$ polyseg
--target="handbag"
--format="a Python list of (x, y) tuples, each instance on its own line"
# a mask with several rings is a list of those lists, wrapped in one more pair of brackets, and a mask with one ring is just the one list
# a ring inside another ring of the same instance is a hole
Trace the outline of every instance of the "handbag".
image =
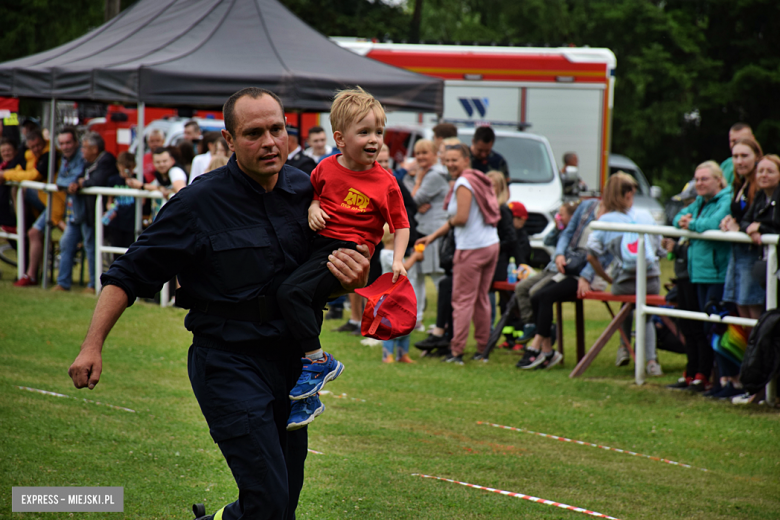
[(587, 264), (587, 251), (584, 249), (575, 249), (570, 251), (565, 255), (566, 263), (564, 270), (564, 274), (577, 277)]
[(454, 255), (456, 250), (454, 229), (450, 229), (446, 235), (443, 238), (440, 244), (439, 255), (439, 259), (440, 267), (447, 272), (451, 272), (453, 267)]

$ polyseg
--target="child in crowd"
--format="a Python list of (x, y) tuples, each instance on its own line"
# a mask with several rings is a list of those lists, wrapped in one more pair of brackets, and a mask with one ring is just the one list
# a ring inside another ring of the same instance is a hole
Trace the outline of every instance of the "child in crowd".
[[(408, 355), (409, 349), (410, 335), (383, 341), (383, 363), (392, 363), (396, 361), (403, 363), (415, 363)], [(394, 234), (390, 232), (388, 225), (385, 223), (382, 241), (384, 248), (380, 252), (380, 261), (382, 268), (383, 274), (392, 272), (392, 266), (394, 258), (393, 246), (394, 242)], [(416, 247), (412, 254), (404, 261), (403, 265), (406, 270), (410, 270), (414, 264), (424, 259), (424, 255), (423, 251), (417, 251)], [(397, 356), (394, 358), (394, 351), (397, 351)]]
[(409, 224), (399, 187), (394, 177), (377, 163), (376, 159), (382, 147), (386, 116), (381, 104), (372, 96), (359, 88), (338, 92), (333, 102), (330, 118), (334, 139), (341, 153), (322, 160), (311, 174), (314, 196), (310, 207), (308, 220), (310, 228), (318, 233), (311, 243), (311, 256), (277, 290), (279, 308), (293, 337), (304, 353), (302, 375), (288, 396), (294, 401), (286, 429), (293, 430), (306, 426), (325, 410), (317, 395), (325, 383), (336, 378), (343, 370), (343, 364), (321, 349), (319, 338), (323, 308), (333, 295), (343, 290), (339, 281), (326, 267), (332, 252), (339, 248), (355, 249), (358, 244), (366, 244), (372, 256), (375, 247), (382, 237), (384, 224), (388, 223), (390, 232), (394, 232), (392, 269), (394, 282), (401, 276), (407, 276), (402, 260), (409, 241)]
[[(109, 197), (107, 205), (108, 210), (104, 216), (103, 222), (107, 227), (108, 238), (112, 247), (127, 247), (135, 241), (135, 201), (134, 197), (119, 196), (117, 197)], [(143, 183), (134, 179), (135, 157), (129, 152), (121, 152), (117, 158), (117, 167), (118, 173), (108, 178), (106, 185), (117, 188), (132, 187)]]

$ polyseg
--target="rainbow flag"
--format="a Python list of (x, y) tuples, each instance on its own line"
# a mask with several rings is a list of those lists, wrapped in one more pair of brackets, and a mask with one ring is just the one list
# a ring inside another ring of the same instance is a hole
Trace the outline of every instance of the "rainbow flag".
[(742, 326), (729, 324), (725, 332), (721, 335), (712, 334), (712, 344), (713, 350), (721, 354), (735, 363), (741, 365), (747, 345), (749, 333)]

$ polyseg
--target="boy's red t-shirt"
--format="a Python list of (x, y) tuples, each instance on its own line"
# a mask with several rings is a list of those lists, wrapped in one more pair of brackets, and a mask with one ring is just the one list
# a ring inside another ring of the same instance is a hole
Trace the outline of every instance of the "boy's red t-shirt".
[(392, 233), (397, 229), (410, 228), (402, 196), (396, 178), (375, 162), (370, 170), (358, 172), (347, 169), (338, 163), (339, 154), (323, 159), (311, 174), (311, 180), (314, 190), (314, 200), (319, 200), (321, 209), (330, 216), (325, 228), (319, 234), (331, 238), (368, 245), (371, 256), (383, 235), (383, 226), (386, 221)]

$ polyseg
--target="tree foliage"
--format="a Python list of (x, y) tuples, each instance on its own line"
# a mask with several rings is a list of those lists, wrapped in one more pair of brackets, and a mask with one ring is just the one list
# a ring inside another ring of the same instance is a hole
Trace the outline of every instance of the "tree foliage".
[[(723, 160), (727, 155), (727, 129), (738, 120), (750, 123), (766, 152), (780, 151), (780, 103), (775, 102), (780, 88), (780, 2), (772, 0), (409, 0), (403, 5), (383, 0), (280, 0), (285, 6), (315, 29), (328, 36), (351, 36), (407, 41), (414, 32), (413, 11), (420, 8), (419, 39), (429, 42), (475, 42), (546, 46), (571, 45), (610, 48), (617, 56), (615, 107), (613, 119), (612, 150), (632, 157), (656, 183), (663, 184), (671, 194), (691, 177), (694, 166), (705, 159)], [(0, 34), (0, 62), (47, 50), (80, 36), (103, 22), (104, 0), (28, 0), (0, 2), (0, 15), (5, 29)], [(135, 0), (123, 0), (123, 9)]]

